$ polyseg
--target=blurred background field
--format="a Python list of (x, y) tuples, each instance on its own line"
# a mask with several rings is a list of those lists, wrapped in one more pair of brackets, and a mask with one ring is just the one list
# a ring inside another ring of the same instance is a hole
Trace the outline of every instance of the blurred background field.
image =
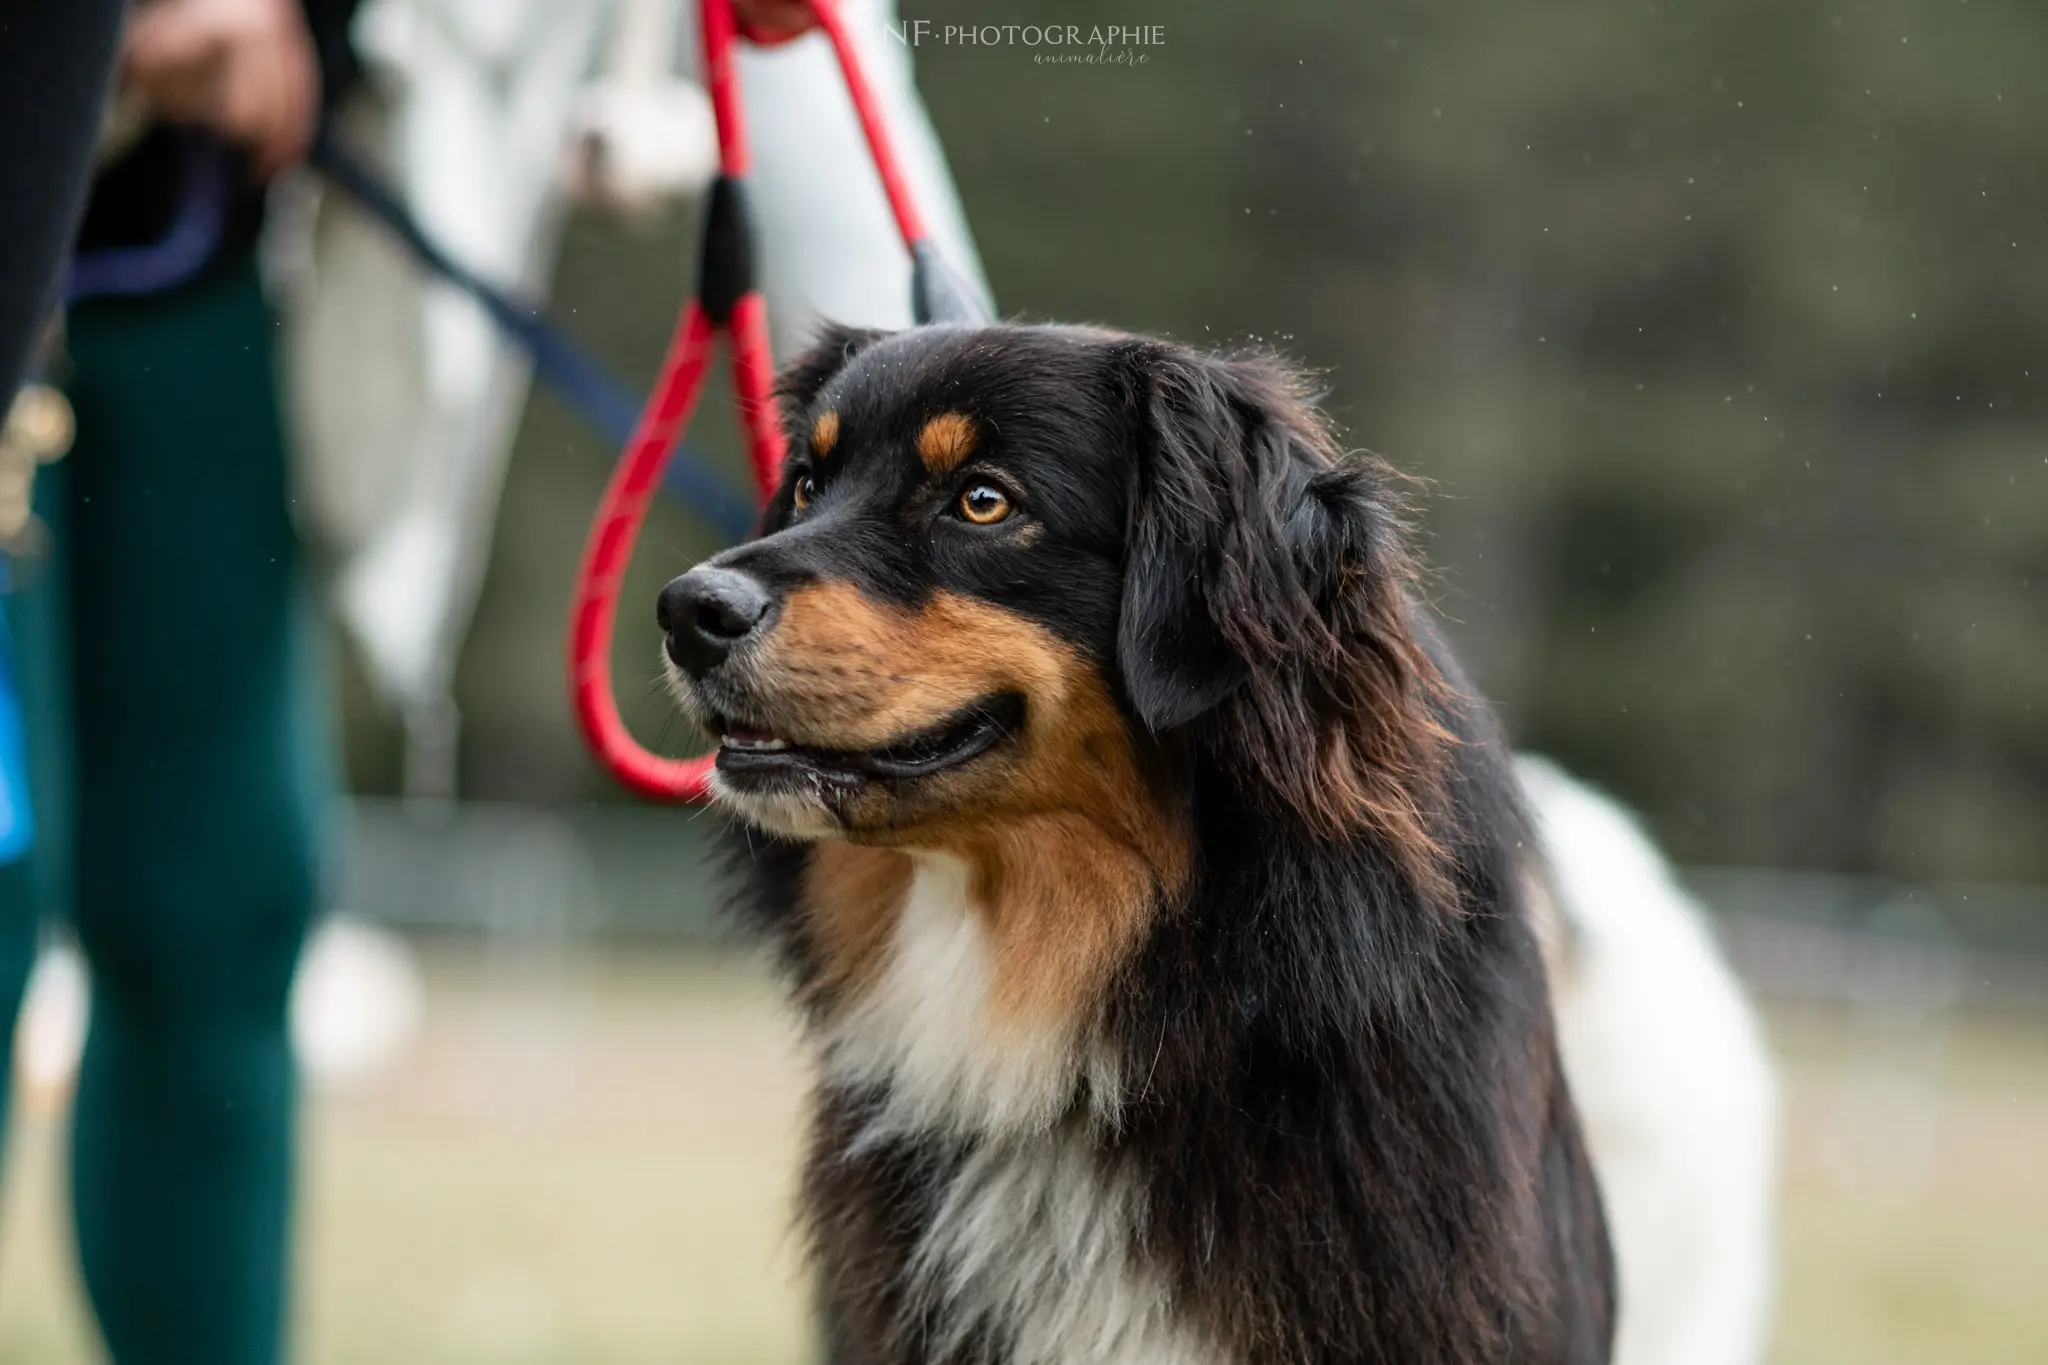
[[(1159, 2), (1113, 13), (1085, 0), (959, 0), (935, 22), (1165, 23), (1167, 40), (1140, 69), (1044, 68), (1016, 49), (925, 46), (918, 69), (1002, 307), (1024, 317), (1093, 320), (1221, 343), (1263, 340), (1322, 370), (1347, 436), (1432, 481), (1422, 507), (1439, 603), (1479, 688), (1499, 703), (1512, 735), (1634, 803), (1709, 900), (1740, 968), (1768, 1002), (1786, 1108), (1776, 1365), (2006, 1365), (2048, 1357), (2048, 411), (2048, 57), (2048, 9), (2020, 0), (1667, 0)], [(309, 1362), (801, 1362), (811, 1349), (788, 1206), (804, 1076), (788, 1022), (756, 961), (721, 933), (701, 850), (706, 818), (631, 807), (586, 758), (568, 720), (560, 651), (575, 558), (611, 452), (544, 392), (526, 412), (482, 605), (461, 673), (461, 802), (453, 812), (402, 810), (398, 729), (341, 656), (357, 837), (337, 903), (418, 945), (428, 986), (422, 1033), (390, 1070), (310, 1103), (298, 1336)], [(61, 1228), (60, 1095), (18, 1109), (0, 1238), (0, 1364), (93, 1360)], [(559, 265), (553, 313), (625, 375), (649, 376), (688, 280), (694, 226), (685, 213), (630, 223), (579, 217)], [(629, 580), (615, 666), (628, 719), (674, 753), (691, 744), (654, 684), (655, 630), (634, 605), (715, 545), (684, 511), (660, 508)], [(716, 393), (696, 440), (739, 474), (730, 425)]]
[[(299, 1339), (306, 1365), (632, 1365), (675, 1360), (790, 1365), (813, 1358), (788, 1211), (803, 1076), (791, 1029), (757, 960), (741, 954), (645, 950), (530, 955), (445, 939), (426, 953), (429, 1004), (423, 1037), (401, 1066), (360, 1090), (316, 1099), (310, 1113)], [(1783, 1061), (1787, 1123), (1776, 1365), (2010, 1365), (2038, 1358), (2048, 1323), (2048, 1037), (2035, 1019), (1963, 1018), (1904, 1021), (1867, 1008), (1833, 1005), (1775, 1009), (1771, 1032)], [(14, 1127), (0, 1259), (0, 1363), (66, 1365), (95, 1361), (65, 1242), (52, 1114), (42, 1105)]]

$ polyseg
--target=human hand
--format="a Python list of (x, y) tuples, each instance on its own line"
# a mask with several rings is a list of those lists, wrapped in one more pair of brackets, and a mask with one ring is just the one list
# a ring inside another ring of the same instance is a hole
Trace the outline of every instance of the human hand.
[(257, 174), (266, 179), (303, 156), (312, 138), (319, 100), (319, 74), (314, 50), (298, 0), (154, 0), (132, 13), (123, 40), (121, 64), (123, 82), (169, 120), (203, 126), (251, 150)]
[(808, 0), (733, 0), (739, 31), (751, 41), (761, 45), (775, 45), (792, 40), (814, 28), (818, 21)]

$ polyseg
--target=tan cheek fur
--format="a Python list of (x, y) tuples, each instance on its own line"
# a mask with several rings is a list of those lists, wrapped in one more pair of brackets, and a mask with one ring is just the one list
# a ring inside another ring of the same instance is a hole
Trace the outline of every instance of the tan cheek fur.
[(1058, 661), (1047, 648), (1045, 633), (1002, 613), (944, 593), (917, 613), (880, 604), (844, 583), (826, 583), (790, 593), (780, 619), (752, 669), (760, 690), (794, 740), (848, 750), (884, 746), (940, 722), (992, 691), (1006, 686), (1033, 696), (1058, 685)]
[(1099, 1004), (1115, 972), (1141, 941), (1152, 916), (1184, 883), (1188, 868), (1187, 836), (1178, 819), (1161, 808), (1141, 774), (1125, 725), (1096, 670), (1039, 626), (985, 604), (943, 593), (917, 613), (883, 607), (842, 585), (824, 585), (792, 595), (762, 675), (777, 679), (778, 708), (800, 682), (806, 695), (798, 709), (830, 729), (839, 747), (867, 747), (923, 729), (991, 691), (1015, 690), (1027, 697), (1028, 732), (998, 781), (973, 783), (960, 774), (958, 799), (910, 825), (858, 830), (860, 844), (827, 842), (814, 851), (804, 894), (827, 1004), (872, 979), (912, 882), (912, 849), (952, 853), (969, 865), (969, 898), (984, 919), (996, 966), (989, 1004), (995, 1018), (1035, 1026), (1070, 1024)]

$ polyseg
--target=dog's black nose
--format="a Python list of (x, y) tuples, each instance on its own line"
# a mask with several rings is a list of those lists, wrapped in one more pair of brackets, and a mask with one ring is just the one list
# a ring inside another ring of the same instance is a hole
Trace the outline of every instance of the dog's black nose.
[(673, 663), (695, 677), (721, 664), (730, 652), (753, 633), (765, 620), (774, 601), (765, 587), (750, 575), (731, 569), (703, 565), (668, 583), (657, 599), (657, 622), (666, 634), (665, 650)]

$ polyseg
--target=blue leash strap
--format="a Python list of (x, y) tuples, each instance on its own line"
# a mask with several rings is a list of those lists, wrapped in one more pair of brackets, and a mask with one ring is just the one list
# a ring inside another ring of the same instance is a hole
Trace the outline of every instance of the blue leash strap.
[[(616, 446), (623, 447), (631, 437), (640, 405), (595, 360), (546, 320), (539, 308), (506, 295), (449, 256), (422, 228), (393, 191), (341, 145), (324, 123), (316, 134), (311, 162), (392, 232), (424, 266), (478, 303), (499, 327), (528, 351), (537, 372)], [(756, 519), (753, 507), (688, 456), (687, 447), (670, 464), (664, 481), (669, 490), (701, 513), (731, 540), (742, 539)]]
[[(452, 258), (427, 235), (394, 192), (340, 144), (325, 123), (316, 132), (311, 161), (391, 231), (431, 271), (475, 300), (501, 329), (528, 352), (542, 381), (558, 392), (616, 447), (623, 447), (631, 435), (640, 405), (593, 358), (547, 322), (539, 308), (506, 296)], [(180, 143), (181, 203), (166, 237), (152, 244), (78, 252), (67, 268), (63, 293), (68, 304), (99, 297), (146, 295), (171, 289), (198, 275), (218, 247), (230, 188), (226, 150), (213, 138), (187, 134)], [(740, 540), (752, 529), (753, 506), (706, 469), (686, 445), (669, 465), (664, 483), (669, 492), (701, 513), (729, 539)]]
[(223, 231), (230, 189), (228, 150), (215, 139), (186, 131), (178, 136), (177, 147), (183, 189), (179, 206), (166, 236), (152, 244), (76, 252), (67, 266), (62, 296), (68, 305), (96, 298), (137, 296), (163, 292), (197, 275), (212, 258)]

